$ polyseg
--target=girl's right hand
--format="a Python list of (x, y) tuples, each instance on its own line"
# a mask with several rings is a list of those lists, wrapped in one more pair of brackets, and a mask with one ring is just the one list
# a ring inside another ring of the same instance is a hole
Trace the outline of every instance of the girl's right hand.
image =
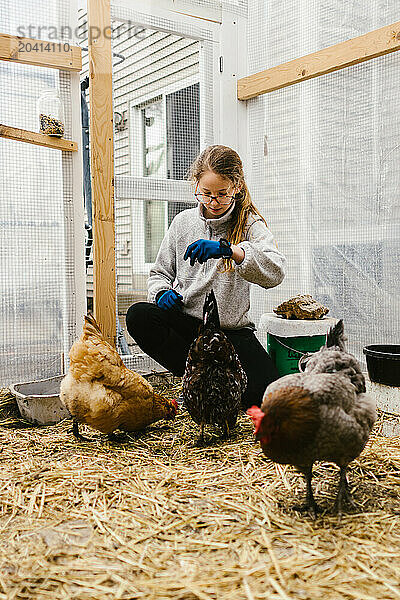
[(157, 306), (164, 310), (175, 309), (183, 309), (183, 296), (172, 289), (170, 289), (165, 291), (161, 292), (157, 295), (156, 302)]
[(231, 244), (226, 239), (222, 238), (219, 241), (200, 239), (189, 245), (186, 250), (184, 256), (184, 260), (190, 259), (190, 265), (193, 266), (197, 260), (199, 264), (204, 264), (209, 258), (222, 258), (220, 257), (230, 258), (232, 254)]

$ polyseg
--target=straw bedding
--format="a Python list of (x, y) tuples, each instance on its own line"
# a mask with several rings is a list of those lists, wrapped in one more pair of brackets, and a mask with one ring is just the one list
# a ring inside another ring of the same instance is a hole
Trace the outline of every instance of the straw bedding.
[[(250, 420), (243, 414), (231, 439), (224, 442), (213, 436), (205, 449), (194, 445), (199, 430), (184, 411), (172, 422), (155, 424), (142, 433), (129, 436), (121, 442), (109, 442), (106, 436), (87, 430), (93, 443), (78, 443), (71, 434), (69, 420), (52, 427), (25, 427), (13, 412), (11, 399), (5, 392), (0, 397), (0, 541), (0, 599), (131, 599), (135, 598), (187, 600), (338, 599), (382, 600), (400, 598), (400, 438), (381, 438), (378, 424), (365, 451), (351, 466), (349, 478), (358, 509), (343, 516), (340, 523), (332, 511), (338, 476), (337, 467), (327, 463), (316, 466), (314, 484), (317, 502), (326, 510), (315, 522), (292, 509), (295, 502), (304, 498), (304, 479), (291, 467), (277, 466), (265, 458), (254, 439)], [(175, 398), (178, 390), (175, 380), (160, 390)]]

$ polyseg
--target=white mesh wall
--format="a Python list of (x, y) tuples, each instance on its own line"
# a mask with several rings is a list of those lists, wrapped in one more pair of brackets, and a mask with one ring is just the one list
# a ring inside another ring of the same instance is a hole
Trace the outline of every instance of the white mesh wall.
[(189, 6), (191, 5), (196, 8), (203, 8), (207, 11), (221, 11), (223, 10), (234, 14), (235, 15), (240, 15), (247, 16), (247, 10), (248, 4), (247, 0), (185, 0), (185, 5)]
[(114, 7), (113, 14), (119, 19), (114, 21), (114, 27), (124, 19), (146, 25), (133, 41), (121, 43), (117, 35), (113, 41), (113, 51), (124, 56), (124, 60), (113, 66), (113, 93), (115, 110), (124, 114), (127, 120), (125, 130), (115, 132), (116, 214), (118, 303), (121, 322), (127, 309), (132, 302), (146, 298), (148, 273), (156, 257), (159, 246), (173, 217), (180, 211), (193, 204), (193, 196), (190, 187), (185, 181), (189, 167), (201, 148), (213, 141), (212, 76), (210, 70), (210, 33), (202, 28), (174, 22), (149, 15), (147, 19), (131, 10)]
[[(146, 298), (148, 274), (162, 239), (174, 216), (181, 210), (193, 205), (193, 192), (186, 180), (188, 168), (201, 149), (214, 141), (213, 80), (213, 34), (198, 21), (187, 22), (180, 19), (166, 18), (134, 10), (128, 1), (126, 6), (112, 5), (113, 93), (114, 123), (115, 208), (118, 315), (122, 326), (127, 308), (134, 302)], [(81, 11), (80, 20), (83, 32), (87, 28), (85, 11)], [(92, 290), (92, 274), (89, 270), (88, 285), (89, 295)], [(88, 73), (87, 59), (84, 52), (84, 76)], [(87, 39), (82, 39), (82, 46), (87, 45)]]
[[(247, 102), (250, 157), (243, 157), (248, 167), (250, 187), (255, 203), (261, 209), (290, 264), (285, 282), (271, 291), (253, 287), (252, 308), (254, 320), (283, 300), (297, 293), (310, 293), (330, 307), (332, 315), (345, 318), (351, 349), (361, 358), (362, 345), (376, 341), (392, 341), (399, 331), (399, 310), (395, 290), (398, 249), (396, 229), (399, 217), (397, 163), (399, 156), (397, 141), (399, 121), (395, 106), (398, 57), (397, 53), (272, 93)], [(173, 215), (191, 201), (190, 189), (180, 187), (186, 168), (199, 148), (219, 140), (215, 121), (213, 48), (219, 42), (201, 20), (161, 17), (159, 10), (149, 15), (134, 9), (128, 1), (127, 6), (113, 5), (113, 86), (116, 121), (115, 146), (117, 261), (119, 304), (121, 317), (131, 302), (146, 297), (147, 275), (159, 245)], [(211, 3), (206, 0), (187, 0), (198, 11), (217, 11), (223, 23), (231, 15), (248, 16), (248, 41), (249, 73), (268, 68), (394, 22), (397, 18), (395, 1), (313, 2), (286, 0), (280, 3), (259, 0)]]
[[(71, 153), (0, 138), (0, 303), (0, 386), (21, 381), (38, 380), (63, 373), (63, 357), (76, 335), (75, 294), (75, 283), (73, 203), (73, 174)], [(64, 105), (65, 138), (72, 139), (71, 106), (71, 77), (67, 72), (1, 61), (0, 66), (0, 122), (6, 125), (39, 132), (39, 119), (36, 103), (39, 96), (46, 90), (57, 90)], [(68, 31), (60, 26), (69, 24), (71, 7), (67, 0), (52, 2), (48, 0), (35, 3), (0, 0), (0, 32), (46, 39), (71, 41)]]
[[(361, 358), (363, 345), (376, 342), (397, 342), (400, 332), (400, 314), (398, 288), (400, 249), (399, 234), (400, 210), (400, 143), (400, 119), (396, 98), (400, 80), (400, 55), (396, 53), (264, 95), (248, 102), (249, 112), (253, 197), (269, 222), (281, 249), (289, 259), (288, 274), (283, 284), (266, 293), (255, 287), (253, 291), (254, 318), (296, 293), (309, 293), (330, 307), (332, 316), (344, 318), (351, 350)], [(391, 23), (398, 19), (397, 2), (360, 1), (319, 3), (306, 1), (262, 2), (251, 0), (249, 4), (249, 73), (265, 69)]]

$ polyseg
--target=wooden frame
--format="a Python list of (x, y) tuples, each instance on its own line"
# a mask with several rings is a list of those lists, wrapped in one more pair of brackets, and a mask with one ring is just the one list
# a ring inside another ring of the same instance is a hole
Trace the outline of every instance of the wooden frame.
[(10, 61), (49, 68), (54, 68), (63, 70), (80, 72), (82, 69), (81, 47), (77, 46), (72, 46), (68, 43), (56, 42), (27, 38), (0, 33), (0, 60)]
[(238, 100), (247, 100), (272, 91), (276, 90), (350, 66), (400, 50), (400, 21), (360, 36), (277, 66), (243, 78), (238, 80), (237, 94)]
[(59, 150), (66, 151), (76, 152), (78, 148), (77, 143), (72, 141), (61, 138), (53, 137), (44, 134), (0, 124), (0, 137), (29, 143)]
[[(85, 244), (83, 223), (84, 219), (84, 209), (82, 199), (82, 156), (78, 149), (78, 143), (62, 138), (56, 138), (40, 133), (0, 124), (0, 137), (29, 143), (62, 151), (61, 159), (62, 167), (62, 186), (69, 201), (64, 201), (64, 217), (65, 253), (73, 257), (72, 264), (66, 267), (66, 317), (63, 321), (64, 339), (64, 368), (67, 367), (69, 350), (76, 337), (78, 327), (81, 328), (86, 310), (86, 279), (84, 253)], [(59, 78), (69, 82), (71, 86), (64, 86), (61, 91), (61, 97), (71, 102), (71, 137), (80, 141), (82, 135), (81, 124), (81, 105), (80, 72), (82, 68), (81, 51), (80, 47), (61, 44), (0, 33), (0, 60), (60, 70)], [(69, 25), (73, 31), (78, 27), (78, 0), (71, 0), (69, 6)], [(21, 52), (23, 43), (25, 52)], [(32, 44), (27, 49), (25, 44)]]
[[(75, 318), (75, 327), (69, 327), (64, 323), (64, 335), (65, 359), (67, 359), (69, 351), (76, 337), (80, 335), (84, 319), (84, 315), (87, 311), (85, 251), (85, 231), (84, 226), (85, 218), (82, 194), (83, 186), (83, 160), (82, 151), (70, 154), (62, 153), (63, 182), (65, 182), (67, 195), (71, 193), (70, 187), (71, 181), (71, 163), (72, 165), (72, 195), (73, 201), (68, 213), (64, 207), (64, 218), (66, 253), (73, 257), (73, 266), (69, 268), (71, 273), (66, 279), (66, 290), (68, 322), (73, 324)], [(69, 93), (63, 86), (62, 94), (70, 94), (71, 104), (71, 137), (78, 140), (82, 140), (81, 99), (80, 73), (72, 72), (69, 76), (71, 84)], [(71, 23), (75, 29), (78, 25), (78, 11), (77, 0), (71, 0)], [(82, 142), (78, 142), (79, 150)], [(71, 223), (73, 229), (71, 238)], [(67, 360), (64, 365), (67, 367)]]
[(218, 104), (217, 112), (218, 116), (217, 124), (219, 128), (216, 132), (216, 143), (220, 143), (231, 147), (237, 150), (245, 164), (249, 177), (250, 173), (247, 167), (249, 154), (248, 134), (247, 107), (237, 101), (237, 83), (239, 74), (245, 72), (247, 61), (247, 17), (237, 15), (232, 19), (231, 13), (223, 7), (222, 12), (222, 21), (219, 33), (219, 45), (215, 49), (218, 54), (214, 59), (214, 81), (220, 85), (214, 85), (213, 93)]
[[(80, 72), (82, 68), (81, 49), (80, 47), (62, 43), (49, 42), (37, 39), (21, 37), (0, 33), (0, 60), (69, 71)], [(59, 150), (76, 152), (78, 148), (76, 142), (31, 131), (0, 124), (0, 137), (29, 143)], [(30, 44), (30, 50), (26, 50), (26, 44)], [(22, 53), (20, 48), (21, 44), (25, 49)]]
[(94, 241), (93, 246), (93, 284), (94, 312), (105, 337), (112, 345), (116, 346), (116, 273), (115, 248), (114, 183), (113, 130), (112, 67), (111, 37), (103, 33), (111, 28), (111, 19), (110, 0), (88, 0), (88, 28), (97, 27), (96, 31), (102, 32), (100, 36), (94, 39), (89, 39), (89, 83), (90, 105), (90, 143)]

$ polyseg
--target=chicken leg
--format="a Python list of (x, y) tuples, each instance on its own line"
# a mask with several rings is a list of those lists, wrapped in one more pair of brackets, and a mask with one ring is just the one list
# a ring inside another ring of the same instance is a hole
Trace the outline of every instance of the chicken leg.
[(73, 423), (72, 432), (75, 438), (80, 441), (91, 441), (91, 439), (84, 436), (79, 432), (79, 423), (74, 418)]
[(350, 491), (346, 473), (347, 471), (347, 466), (340, 466), (340, 477), (338, 491), (337, 496), (335, 502), (335, 508), (340, 518), (342, 514), (343, 503), (346, 502), (351, 506), (356, 507), (356, 504), (353, 499)]
[(204, 432), (205, 426), (204, 422), (201, 422), (200, 425), (200, 435), (196, 443), (197, 446), (201, 447), (205, 445), (205, 441)]
[(315, 519), (317, 514), (320, 510), (314, 498), (312, 488), (311, 482), (312, 478), (312, 465), (310, 466), (302, 468), (298, 467), (303, 474), (306, 480), (306, 497), (305, 504), (300, 506), (297, 505), (293, 508), (302, 512), (308, 511), (311, 517)]
[(229, 424), (226, 420), (222, 428), (223, 432), (222, 435), (222, 439), (229, 439), (231, 433), (231, 429), (230, 422)]

